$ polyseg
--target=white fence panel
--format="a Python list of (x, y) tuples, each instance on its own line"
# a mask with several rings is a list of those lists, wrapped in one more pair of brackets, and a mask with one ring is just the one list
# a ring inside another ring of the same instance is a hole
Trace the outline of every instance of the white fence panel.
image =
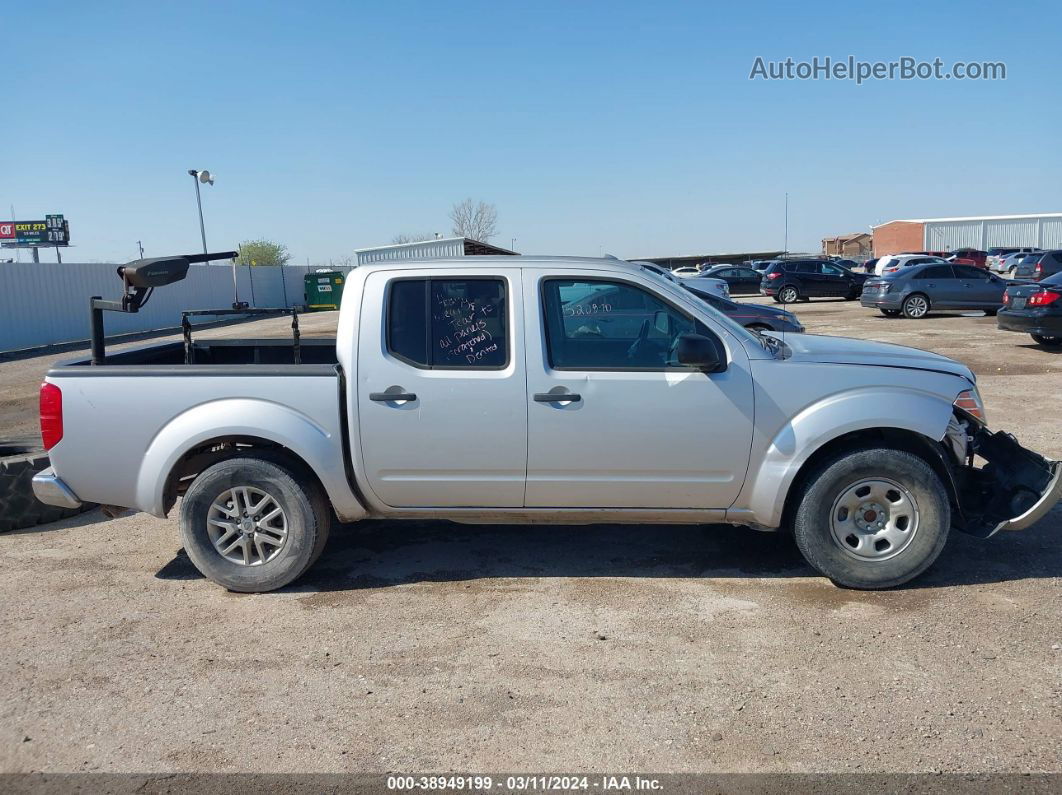
[[(0, 267), (0, 352), (87, 339), (89, 332), (89, 297), (96, 296), (112, 299), (120, 296), (121, 283), (116, 273), (117, 264), (93, 263), (2, 263)], [(192, 265), (185, 280), (156, 290), (145, 307), (137, 314), (105, 313), (107, 335), (178, 327), (181, 310), (231, 307), (234, 297), (231, 265)], [(258, 308), (284, 308), (303, 304), (303, 278), (311, 269), (299, 266), (277, 267), (237, 266), (238, 299)], [(210, 322), (209, 318), (200, 318), (197, 322)]]

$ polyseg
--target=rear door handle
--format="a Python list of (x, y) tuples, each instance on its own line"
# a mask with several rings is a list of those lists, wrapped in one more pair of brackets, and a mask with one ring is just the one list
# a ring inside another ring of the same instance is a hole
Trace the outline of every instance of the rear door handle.
[(569, 392), (567, 393), (536, 393), (533, 397), (535, 402), (543, 402), (547, 403), (560, 402), (576, 402), (582, 400), (581, 395)]
[(403, 401), (412, 401), (417, 399), (416, 394), (403, 392), (376, 392), (369, 395), (369, 400), (380, 402)]

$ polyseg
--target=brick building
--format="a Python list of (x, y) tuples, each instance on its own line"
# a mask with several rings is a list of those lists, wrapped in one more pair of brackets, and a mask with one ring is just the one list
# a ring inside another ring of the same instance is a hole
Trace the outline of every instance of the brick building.
[(988, 216), (895, 220), (873, 227), (873, 248), (875, 256), (918, 251), (951, 251), (962, 248), (987, 249), (993, 247), (1037, 247), (1045, 249), (1062, 249), (1062, 212), (1024, 215)]
[(870, 256), (873, 246), (873, 236), (868, 233), (855, 233), (822, 239), (822, 254), (829, 256), (838, 256), (848, 258), (864, 258)]

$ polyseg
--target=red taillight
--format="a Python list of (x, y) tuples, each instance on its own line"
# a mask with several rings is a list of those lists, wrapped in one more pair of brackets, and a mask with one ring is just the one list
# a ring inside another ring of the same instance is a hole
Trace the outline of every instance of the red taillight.
[(1043, 306), (1055, 303), (1062, 295), (1060, 293), (1049, 291), (1044, 291), (1035, 294), (1029, 297), (1027, 305), (1032, 306)]
[(1037, 262), (1035, 266), (1034, 271), (1037, 275), (1038, 274), (1042, 275), (1043, 269), (1041, 262)]
[(773, 272), (775, 273), (771, 273), (767, 274), (767, 278), (771, 280), (773, 280), (781, 277), (783, 275), (779, 272)]
[(1003, 296), (1002, 301), (1004, 305), (1009, 305), (1011, 302), (1011, 300), (1008, 292), (1004, 292)]
[(42, 383), (39, 401), (41, 436), (45, 450), (49, 450), (53, 447), (63, 438), (62, 393), (58, 386), (48, 383)]

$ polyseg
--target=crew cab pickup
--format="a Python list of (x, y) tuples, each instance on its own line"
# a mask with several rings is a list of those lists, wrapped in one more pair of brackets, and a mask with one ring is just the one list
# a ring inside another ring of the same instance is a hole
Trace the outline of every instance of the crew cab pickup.
[(840, 585), (868, 589), (896, 586), (923, 572), (937, 558), (952, 527), (983, 537), (1033, 524), (1056, 503), (1062, 490), (1059, 464), (1025, 449), (1008, 434), (988, 430), (974, 375), (963, 363), (917, 349), (844, 338), (750, 332), (651, 269), (618, 260), (521, 256), (397, 262), (359, 267), (348, 274), (335, 340), (304, 340), (296, 363), (292, 342), (237, 340), (166, 344), (60, 364), (49, 371), (41, 393), (42, 432), (53, 464), (34, 480), (36, 495), (46, 503), (70, 506), (89, 501), (166, 517), (179, 502), (180, 531), (187, 554), (204, 575), (232, 591), (268, 591), (303, 575), (323, 551), (333, 520), (434, 518), (477, 523), (733, 523), (761, 530), (789, 529), (810, 565)]

